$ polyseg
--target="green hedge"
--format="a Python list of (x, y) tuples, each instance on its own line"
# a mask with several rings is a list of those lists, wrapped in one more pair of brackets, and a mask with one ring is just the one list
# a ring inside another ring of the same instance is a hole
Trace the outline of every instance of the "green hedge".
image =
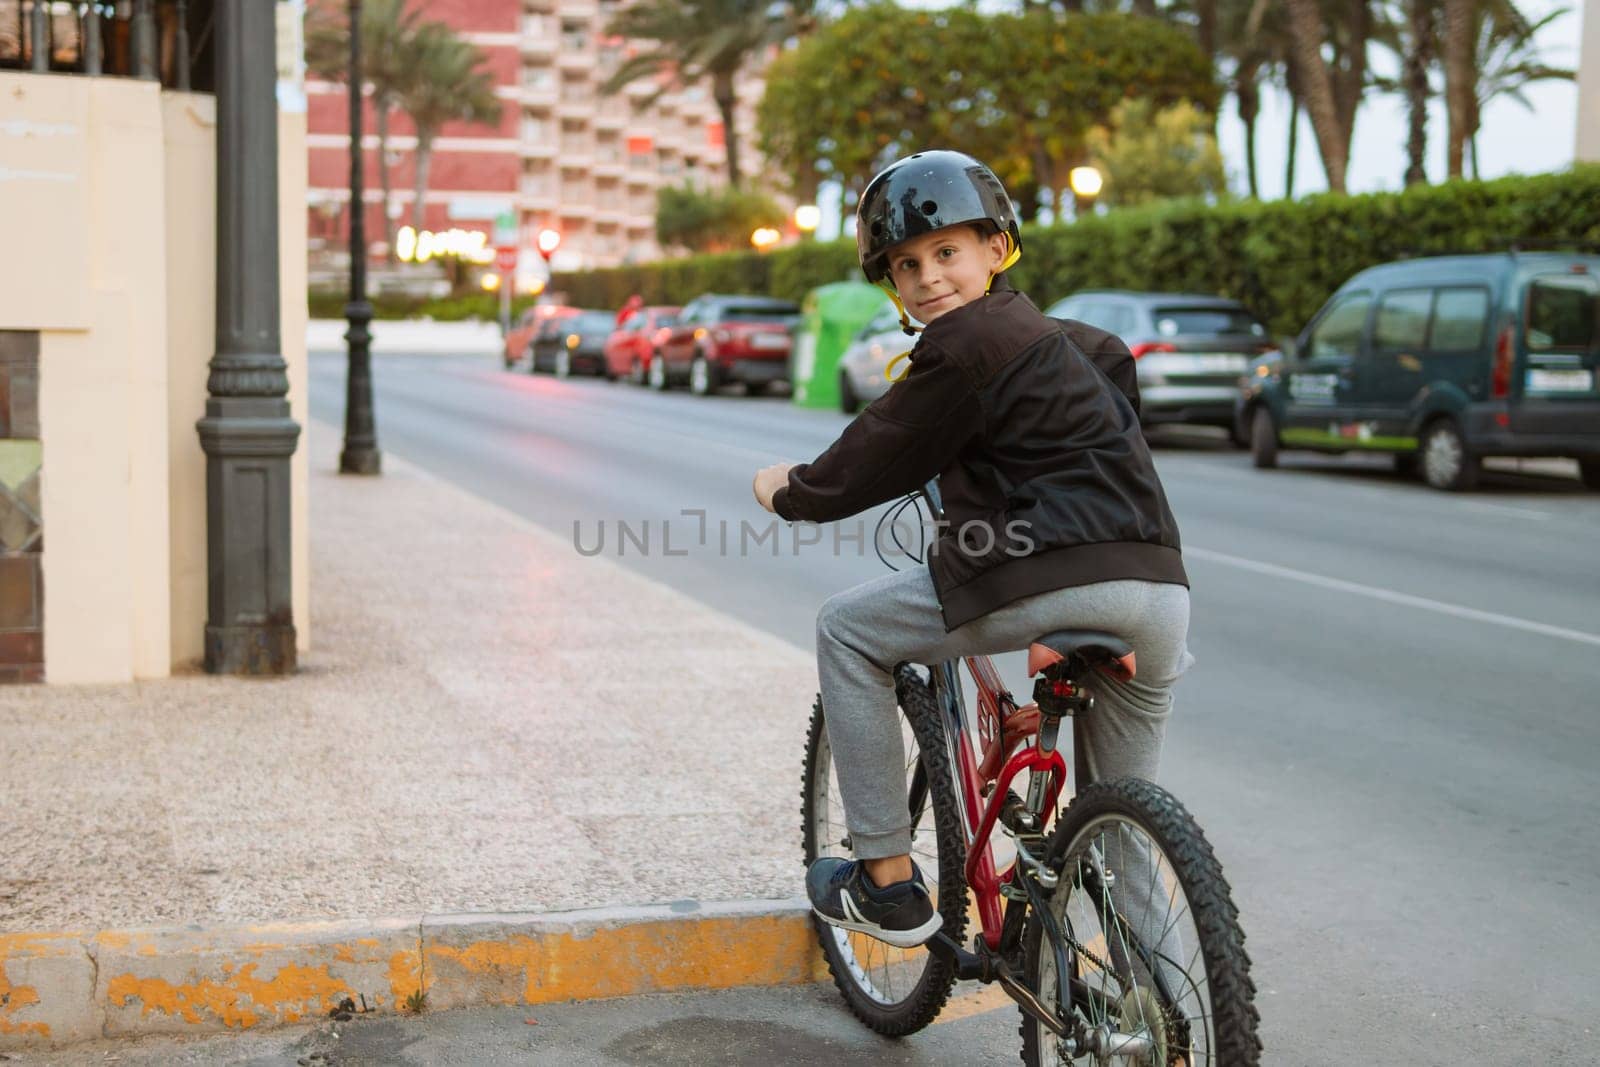
[[(1025, 229), (1023, 258), (1011, 273), (1016, 284), (1043, 306), (1079, 288), (1096, 287), (1215, 293), (1243, 300), (1283, 335), (1298, 331), (1332, 291), (1360, 269), (1408, 255), (1504, 249), (1514, 242), (1600, 242), (1600, 164), (1558, 173), (1481, 182), (1459, 181), (1398, 192), (1347, 196), (1324, 194), (1296, 201), (1227, 203), (1219, 206), (1180, 202), (1119, 211), (1069, 224)], [(559, 275), (552, 286), (577, 305), (614, 308), (637, 292), (649, 303), (681, 304), (706, 291), (763, 293), (798, 300), (814, 286), (858, 276), (853, 240), (802, 243), (770, 254), (734, 253)]]

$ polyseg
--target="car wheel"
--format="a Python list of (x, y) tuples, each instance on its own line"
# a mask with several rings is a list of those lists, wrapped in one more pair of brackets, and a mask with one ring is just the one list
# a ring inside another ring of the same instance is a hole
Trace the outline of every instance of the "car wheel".
[(555, 373), (558, 378), (570, 378), (572, 374), (572, 364), (570, 350), (563, 348), (557, 351), (555, 359)]
[(534, 348), (530, 345), (527, 351), (528, 369), (528, 373), (533, 374), (538, 373), (538, 361), (537, 354)]
[(847, 414), (855, 414), (860, 407), (860, 401), (855, 392), (848, 373), (841, 370), (839, 377), (839, 406), (842, 413)]
[(651, 389), (658, 391), (666, 391), (669, 387), (665, 357), (658, 353), (652, 360), (648, 372), (648, 383)]
[(697, 355), (691, 360), (690, 373), (690, 391), (697, 396), (708, 396), (714, 394), (720, 384), (716, 370), (703, 355)]
[(1251, 421), (1250, 446), (1253, 465), (1260, 469), (1273, 469), (1277, 464), (1279, 447), (1277, 430), (1269, 410), (1264, 406), (1257, 406), (1254, 410)]
[(769, 390), (771, 383), (765, 382), (746, 382), (745, 387), (746, 395), (753, 397), (757, 397), (765, 395)]
[(1449, 419), (1440, 419), (1430, 424), (1423, 433), (1420, 449), (1423, 474), (1428, 485), (1437, 489), (1449, 491), (1469, 491), (1476, 486), (1481, 467), (1481, 460), (1470, 453), (1455, 422)]
[(1600, 491), (1600, 457), (1578, 459), (1580, 479), (1585, 487), (1592, 490)]

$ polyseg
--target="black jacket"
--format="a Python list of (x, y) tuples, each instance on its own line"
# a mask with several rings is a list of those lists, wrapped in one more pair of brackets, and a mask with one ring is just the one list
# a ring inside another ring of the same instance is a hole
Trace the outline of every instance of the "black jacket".
[(918, 338), (908, 375), (867, 407), (817, 460), (795, 467), (772, 503), (784, 520), (835, 521), (905, 495), (937, 475), (948, 525), (928, 560), (949, 630), (1018, 599), (1056, 589), (1116, 579), (1139, 579), (1187, 585), (1177, 529), (1140, 427), (1133, 363), (1121, 341), (1082, 323), (1045, 318), (1023, 294), (997, 284), (995, 292), (936, 318)]

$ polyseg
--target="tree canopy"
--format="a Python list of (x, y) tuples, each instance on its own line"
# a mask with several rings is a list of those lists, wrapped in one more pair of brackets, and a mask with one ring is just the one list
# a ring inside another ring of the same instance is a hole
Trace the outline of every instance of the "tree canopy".
[(1185, 99), (1211, 112), (1220, 96), (1210, 62), (1185, 30), (1158, 20), (1114, 13), (1068, 15), (1044, 9), (986, 17), (969, 9), (906, 10), (885, 2), (851, 9), (779, 57), (767, 70), (767, 90), (758, 110), (762, 150), (778, 169), (792, 177), (793, 192), (808, 197), (817, 182), (831, 180), (857, 193), (880, 165), (927, 146), (957, 147), (984, 159), (1012, 189), (1049, 189), (1059, 207), (1069, 168), (1086, 161), (1088, 130), (1109, 122), (1114, 108), (1125, 99), (1148, 98), (1159, 108)]

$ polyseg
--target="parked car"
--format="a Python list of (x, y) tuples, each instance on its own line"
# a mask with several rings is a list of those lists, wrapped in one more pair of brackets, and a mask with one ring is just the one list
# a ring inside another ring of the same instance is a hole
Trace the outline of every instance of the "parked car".
[(551, 318), (576, 314), (580, 309), (563, 305), (542, 304), (527, 308), (512, 324), (504, 339), (503, 359), (507, 369), (514, 367), (519, 361), (530, 356), (532, 342), (540, 323)]
[(638, 308), (620, 322), (605, 343), (604, 353), (609, 377), (624, 378), (635, 384), (645, 384), (657, 345), (666, 338), (669, 326), (674, 323), (681, 308), (672, 306), (644, 306)]
[(907, 351), (913, 346), (915, 339), (905, 334), (900, 324), (899, 312), (893, 303), (887, 303), (860, 330), (841, 355), (839, 365), (839, 407), (845, 414), (853, 414), (863, 405), (884, 394), (891, 384), (885, 376), (888, 365), (896, 356)]
[(1273, 467), (1282, 448), (1302, 448), (1335, 453), (1357, 450), (1393, 453), (1401, 470), (1420, 468), (1429, 486), (1460, 491), (1474, 487), (1484, 456), (1563, 456), (1577, 458), (1585, 486), (1600, 490), (1600, 391), (1596, 383), (1600, 344), (1600, 256), (1559, 253), (1502, 253), (1413, 259), (1373, 267), (1354, 276), (1332, 296), (1296, 341), (1293, 359), (1246, 384), (1239, 401), (1238, 423), (1249, 430), (1255, 466)]
[(551, 370), (559, 377), (568, 377), (576, 373), (607, 375), (604, 357), (604, 345), (615, 325), (615, 312), (582, 308), (576, 314), (550, 319), (535, 334), (532, 346), (531, 372)]
[(688, 303), (657, 348), (657, 358), (651, 361), (648, 378), (652, 388), (665, 389), (678, 382), (686, 382), (696, 395), (709, 395), (728, 382), (742, 383), (751, 396), (764, 392), (771, 383), (788, 379), (788, 362), (792, 345), (791, 331), (799, 322), (800, 308), (794, 303), (761, 296), (705, 294)]
[[(1045, 312), (1049, 316), (1081, 321), (1118, 335), (1129, 347), (1135, 361), (1144, 424), (1189, 423), (1219, 426), (1233, 431), (1239, 383), (1253, 358), (1276, 347), (1265, 325), (1239, 301), (1212, 296), (1175, 293), (1148, 293), (1108, 290), (1083, 290), (1057, 302)], [(1235, 434), (1236, 443), (1246, 443)]]

